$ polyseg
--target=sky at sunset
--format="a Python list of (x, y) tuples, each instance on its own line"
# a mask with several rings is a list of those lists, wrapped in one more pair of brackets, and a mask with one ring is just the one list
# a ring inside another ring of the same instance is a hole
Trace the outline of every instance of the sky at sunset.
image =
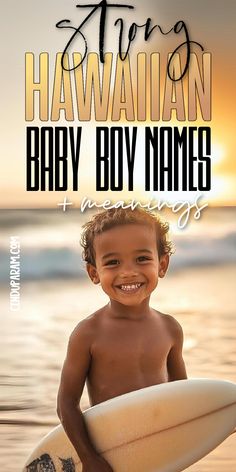
[[(1, 42), (1, 54), (4, 67), (1, 77), (1, 193), (1, 208), (34, 208), (48, 207), (53, 208), (67, 196), (72, 202), (79, 203), (84, 196), (100, 201), (108, 198), (113, 200), (132, 198), (147, 200), (158, 197), (172, 201), (176, 199), (193, 199), (197, 192), (191, 193), (186, 192), (168, 193), (144, 192), (142, 159), (141, 150), (137, 154), (136, 160), (137, 164), (134, 175), (135, 192), (95, 192), (95, 145), (94, 141), (95, 127), (105, 125), (93, 120), (89, 122), (66, 122), (63, 118), (55, 123), (36, 120), (30, 123), (25, 121), (25, 52), (33, 52), (36, 58), (42, 52), (49, 52), (50, 67), (49, 74), (51, 85), (53, 81), (55, 54), (63, 49), (69, 36), (67, 31), (55, 29), (55, 23), (65, 18), (71, 19), (73, 26), (80, 23), (88, 10), (75, 8), (77, 2), (69, 0), (42, 0), (38, 2), (26, 0), (22, 2), (5, 2), (2, 8), (4, 19), (2, 27), (4, 41)], [(212, 190), (204, 193), (205, 199), (212, 205), (236, 205), (235, 112), (236, 97), (235, 30), (236, 6), (235, 0), (198, 0), (145, 1), (137, 0), (128, 3), (135, 6), (135, 10), (126, 10), (124, 14), (126, 20), (125, 28), (134, 21), (142, 25), (148, 16), (165, 30), (170, 29), (179, 19), (184, 20), (188, 27), (191, 39), (199, 42), (204, 46), (204, 51), (212, 53), (212, 121), (205, 122), (200, 118), (195, 122), (178, 123), (174, 120), (168, 123), (156, 122), (145, 122), (146, 126), (210, 126), (212, 131)], [(26, 126), (53, 126), (83, 126), (83, 138), (80, 165), (80, 186), (78, 192), (69, 191), (55, 192), (26, 192)], [(135, 59), (138, 52), (160, 52), (162, 61), (177, 43), (158, 33), (146, 44), (140, 32), (130, 50), (131, 62)], [(107, 28), (105, 38), (105, 49), (117, 54), (118, 32), (113, 25), (116, 18), (124, 15), (113, 11), (107, 14)], [(98, 16), (85, 29), (90, 51), (98, 52)], [(137, 126), (142, 128), (144, 124), (123, 121), (119, 123), (106, 123), (113, 126)], [(164, 83), (163, 70), (160, 77)], [(120, 5), (128, 2), (119, 0)], [(80, 4), (89, 3), (81, 0)]]

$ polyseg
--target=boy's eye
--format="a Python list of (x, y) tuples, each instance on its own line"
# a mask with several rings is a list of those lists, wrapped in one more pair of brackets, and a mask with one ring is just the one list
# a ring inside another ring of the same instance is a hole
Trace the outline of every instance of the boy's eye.
[(107, 266), (114, 266), (119, 264), (119, 261), (116, 259), (111, 259), (113, 260), (109, 260), (104, 264)]
[(146, 262), (151, 260), (151, 257), (147, 256), (140, 256), (137, 258), (137, 262)]

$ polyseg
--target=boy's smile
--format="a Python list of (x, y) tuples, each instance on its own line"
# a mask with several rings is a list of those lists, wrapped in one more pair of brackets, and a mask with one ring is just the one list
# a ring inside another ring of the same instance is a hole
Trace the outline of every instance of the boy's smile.
[(94, 240), (94, 244), (96, 263), (96, 267), (88, 264), (88, 272), (91, 278), (94, 283), (100, 283), (105, 293), (109, 296), (110, 300), (129, 306), (135, 306), (139, 305), (145, 300), (149, 300), (151, 294), (156, 287), (158, 282), (158, 277), (164, 277), (168, 264), (168, 256), (162, 256), (160, 260), (158, 256), (157, 239), (155, 229), (150, 225), (134, 223), (116, 226), (97, 235)]
[(122, 284), (117, 287), (121, 289), (121, 290), (126, 292), (129, 293), (137, 291), (143, 284), (141, 283), (133, 283), (131, 284)]

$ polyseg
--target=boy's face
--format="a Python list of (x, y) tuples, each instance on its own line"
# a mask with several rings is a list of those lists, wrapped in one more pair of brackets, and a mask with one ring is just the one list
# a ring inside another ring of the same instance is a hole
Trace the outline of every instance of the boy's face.
[(95, 284), (100, 283), (104, 291), (111, 299), (128, 306), (136, 306), (142, 303), (145, 299), (149, 299), (151, 294), (157, 285), (159, 277), (164, 277), (168, 266), (169, 256), (162, 256), (159, 261), (157, 246), (155, 227), (141, 224), (128, 224), (114, 227), (96, 236), (94, 240), (96, 267), (89, 264), (87, 268), (90, 278)]

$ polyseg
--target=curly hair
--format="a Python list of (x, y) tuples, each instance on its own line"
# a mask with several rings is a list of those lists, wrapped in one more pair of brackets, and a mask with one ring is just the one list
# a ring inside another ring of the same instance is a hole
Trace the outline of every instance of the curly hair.
[(113, 208), (107, 210), (101, 211), (93, 216), (92, 219), (83, 225), (80, 243), (83, 249), (82, 254), (83, 260), (96, 267), (96, 260), (94, 246), (94, 240), (95, 236), (105, 231), (117, 226), (131, 224), (143, 224), (155, 227), (157, 242), (157, 248), (159, 257), (166, 255), (171, 255), (173, 252), (173, 247), (172, 243), (168, 238), (169, 225), (167, 222), (163, 222), (156, 214), (150, 211), (139, 208), (133, 209)]

